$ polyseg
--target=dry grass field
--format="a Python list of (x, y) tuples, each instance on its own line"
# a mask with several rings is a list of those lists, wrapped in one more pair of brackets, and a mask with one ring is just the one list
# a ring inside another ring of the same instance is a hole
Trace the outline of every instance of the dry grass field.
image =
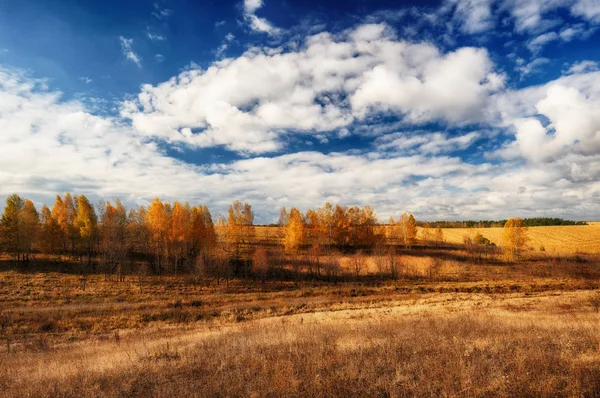
[(452, 293), (401, 296), (382, 302), (360, 302), (339, 307), (333, 303), (322, 302), (315, 311), (298, 314), (263, 316), (249, 320), (217, 318), (211, 321), (173, 327), (165, 324), (129, 331), (115, 331), (112, 335), (71, 342), (37, 342), (25, 349), (0, 354), (0, 387), (6, 397), (38, 396), (391, 396), (597, 396), (600, 392), (600, 315), (591, 304), (595, 292), (548, 292), (530, 295), (515, 293), (499, 296)]
[(191, 276), (148, 276), (140, 291), (137, 276), (128, 276), (123, 283), (102, 275), (88, 275), (85, 292), (81, 288), (78, 274), (9, 270), (5, 261), (0, 272), (0, 395), (8, 397), (34, 396), (81, 397), (124, 396), (388, 396), (598, 396), (600, 392), (600, 262), (598, 256), (583, 254), (577, 257), (543, 255), (510, 265), (497, 260), (483, 262), (460, 250), (413, 250), (399, 253), (400, 274), (394, 280), (371, 277), (377, 272), (372, 256), (364, 255), (365, 266), (357, 279), (352, 270), (352, 255), (336, 255), (342, 274), (334, 283), (323, 280), (270, 280), (260, 284), (256, 280), (234, 279), (227, 284)]

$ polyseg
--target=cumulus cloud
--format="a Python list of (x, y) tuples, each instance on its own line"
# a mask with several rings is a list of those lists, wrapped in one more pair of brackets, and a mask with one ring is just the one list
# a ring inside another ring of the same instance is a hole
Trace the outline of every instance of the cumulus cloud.
[(531, 118), (515, 121), (517, 142), (523, 156), (535, 162), (547, 162), (568, 154), (580, 154), (586, 156), (600, 154), (600, 114), (596, 111), (600, 105), (600, 99), (597, 92), (593, 97), (584, 95), (577, 88), (558, 85), (552, 85), (548, 89), (545, 97), (535, 104), (538, 112), (550, 119), (550, 124), (544, 127), (538, 119)]
[[(118, 119), (93, 115), (80, 101), (62, 101), (60, 93), (48, 89), (43, 82), (0, 68), (0, 127), (5, 133), (0, 136), (0, 197), (16, 191), (41, 203), (51, 204), (56, 193), (70, 191), (110, 200), (119, 197), (131, 205), (148, 203), (155, 195), (167, 200), (177, 199), (209, 205), (214, 214), (224, 211), (233, 199), (250, 201), (258, 215), (258, 222), (272, 222), (281, 206), (298, 206), (303, 210), (330, 201), (350, 205), (370, 204), (376, 208), (382, 220), (406, 210), (414, 212), (420, 219), (451, 218), (500, 218), (516, 214), (585, 217), (599, 216), (595, 198), (600, 194), (600, 157), (596, 151), (598, 141), (593, 131), (598, 121), (592, 110), (597, 108), (598, 76), (578, 75), (561, 80), (563, 87), (581, 86), (585, 89), (552, 92), (545, 89), (515, 93), (525, 101), (538, 98), (532, 111), (547, 115), (556, 130), (569, 137), (576, 151), (566, 151), (549, 163), (530, 162), (524, 167), (513, 167), (509, 164), (471, 164), (451, 154), (453, 150), (465, 148), (477, 141), (481, 133), (475, 132), (453, 137), (440, 131), (408, 144), (411, 135), (402, 133), (378, 140), (371, 150), (335, 153), (300, 152), (271, 157), (261, 157), (195, 166), (169, 157), (154, 141)], [(561, 153), (551, 141), (541, 137), (542, 150)], [(529, 109), (519, 110), (518, 115), (528, 115)], [(572, 118), (580, 118), (579, 122), (571, 127)]]
[(309, 36), (298, 49), (286, 51), (280, 48), (252, 48), (238, 58), (218, 61), (205, 70), (193, 68), (157, 86), (145, 85), (136, 99), (123, 104), (121, 112), (141, 134), (171, 142), (178, 142), (195, 147), (225, 146), (231, 150), (249, 153), (269, 152), (281, 149), (283, 137), (291, 133), (319, 136), (334, 134), (375, 112), (392, 111), (404, 117), (407, 122), (417, 123), (438, 120), (454, 123), (478, 119), (478, 110), (489, 95), (503, 87), (505, 78), (493, 71), (493, 65), (485, 49), (463, 48), (445, 55), (430, 43), (414, 43), (398, 40), (390, 27), (384, 24), (367, 24), (336, 35), (325, 33)]
[[(503, 77), (493, 72), (493, 65), (485, 49), (463, 48), (445, 55), (439, 54), (432, 48), (417, 51), (419, 74), (409, 71), (411, 59), (405, 59), (406, 64), (378, 65), (365, 73), (363, 81), (352, 98), (352, 107), (357, 117), (363, 117), (366, 110), (373, 109), (395, 110), (407, 115), (408, 119), (415, 122), (439, 119), (445, 119), (452, 122), (463, 120), (474, 120), (477, 106), (484, 104), (489, 94), (501, 88), (504, 83)], [(408, 50), (405, 54), (411, 54)]]
[(141, 67), (141, 58), (138, 54), (133, 51), (132, 46), (134, 42), (133, 39), (120, 36), (119, 38), (123, 55), (126, 59), (134, 63), (139, 67)]

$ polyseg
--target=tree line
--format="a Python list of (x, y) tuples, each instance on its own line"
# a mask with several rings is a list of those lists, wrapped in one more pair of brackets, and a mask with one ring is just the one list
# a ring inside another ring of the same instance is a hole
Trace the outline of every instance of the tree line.
[[(417, 223), (420, 226), (429, 226), (434, 228), (438, 227), (445, 228), (503, 228), (509, 220), (507, 219), (495, 221), (491, 220), (482, 220), (476, 221), (472, 220), (464, 221), (444, 221), (422, 222)], [(551, 226), (587, 225), (589, 224), (584, 221), (576, 221), (559, 218), (538, 217), (536, 218), (527, 218), (521, 219), (522, 225), (524, 227)]]
[[(83, 272), (103, 272), (107, 275), (123, 275), (134, 272), (138, 274), (193, 273), (216, 276), (217, 280), (231, 276), (266, 275), (274, 260), (257, 239), (251, 204), (235, 201), (230, 205), (226, 215), (219, 216), (215, 223), (208, 207), (179, 202), (164, 202), (157, 198), (148, 205), (127, 209), (119, 200), (92, 204), (85, 195), (73, 195), (67, 193), (63, 196), (57, 195), (52, 209), (44, 204), (39, 211), (31, 200), (12, 194), (7, 199), (0, 223), (0, 250), (13, 255), (26, 266), (37, 253), (48, 256), (59, 265), (65, 259), (77, 261)], [(344, 206), (327, 203), (323, 206), (303, 213), (297, 208), (281, 209), (278, 223), (280, 240), (269, 250), (289, 255), (304, 255), (310, 273), (321, 277), (321, 272), (332, 272), (323, 258), (334, 251), (369, 252), (379, 258), (392, 258), (396, 247), (410, 249), (418, 243), (436, 248), (445, 242), (441, 225), (422, 224), (418, 237), (418, 222), (412, 214), (404, 213), (398, 219), (390, 218), (385, 226), (379, 225), (374, 209), (370, 207)], [(490, 246), (490, 242), (481, 236), (476, 236), (474, 241), (464, 243), (468, 247)], [(358, 256), (354, 258), (356, 274), (362, 266)], [(524, 222), (518, 219), (520, 229)]]

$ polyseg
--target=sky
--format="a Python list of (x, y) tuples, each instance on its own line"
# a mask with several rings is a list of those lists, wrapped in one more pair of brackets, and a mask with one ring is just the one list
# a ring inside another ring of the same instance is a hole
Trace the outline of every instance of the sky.
[(381, 222), (409, 211), (421, 220), (503, 219), (510, 217), (561, 217), (579, 220), (600, 220), (600, 0), (445, 0), (441, 1), (215, 0), (86, 0), (0, 0), (0, 200), (15, 192), (40, 204), (52, 205), (56, 194), (84, 194), (94, 201), (120, 199), (130, 206), (146, 205), (154, 198), (208, 205), (215, 217), (235, 199), (251, 203), (258, 223), (275, 222), (281, 207), (297, 206), (301, 211), (331, 203), (374, 207)]

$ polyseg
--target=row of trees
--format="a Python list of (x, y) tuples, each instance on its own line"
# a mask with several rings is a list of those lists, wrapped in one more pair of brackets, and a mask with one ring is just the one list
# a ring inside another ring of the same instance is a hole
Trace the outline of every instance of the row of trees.
[(90, 267), (93, 258), (97, 258), (100, 266), (108, 272), (114, 272), (117, 268), (120, 274), (128, 261), (131, 265), (136, 259), (144, 260), (159, 272), (165, 269), (175, 270), (193, 266), (201, 253), (209, 251), (217, 245), (217, 237), (210, 212), (206, 206), (193, 207), (186, 203), (166, 203), (156, 199), (147, 207), (127, 210), (118, 199), (114, 204), (105, 201), (94, 207), (84, 195), (74, 196), (68, 193), (64, 197), (58, 196), (51, 210), (45, 205), (38, 212), (31, 200), (25, 200), (14, 194), (7, 198), (5, 210), (0, 221), (0, 241), (4, 251), (15, 254), (20, 261), (28, 262), (33, 250), (59, 257), (67, 256), (85, 260)]
[[(153, 272), (193, 272), (200, 268), (205, 272), (225, 274), (224, 269), (233, 274), (249, 273), (254, 259), (257, 264), (264, 263), (264, 253), (260, 252), (256, 255), (257, 241), (252, 208), (249, 204), (236, 201), (229, 208), (226, 216), (220, 216), (215, 224), (207, 206), (193, 206), (180, 202), (170, 203), (155, 199), (146, 207), (127, 209), (119, 200), (93, 205), (84, 195), (74, 196), (68, 193), (63, 196), (57, 196), (52, 209), (44, 205), (38, 212), (33, 202), (14, 194), (9, 196), (0, 223), (0, 250), (17, 255), (17, 259), (27, 263), (34, 252), (48, 254), (57, 259), (67, 256), (78, 260), (92, 269), (99, 267), (108, 274), (123, 274), (142, 264)], [(385, 228), (379, 224), (374, 210), (370, 207), (348, 207), (326, 203), (323, 207), (308, 210), (304, 215), (297, 208), (281, 209), (279, 223), (282, 232), (281, 246), (289, 255), (303, 253), (320, 276), (322, 256), (334, 249), (377, 252), (387, 245), (400, 246), (410, 249), (417, 243), (417, 222), (412, 214), (404, 213), (397, 219), (391, 218)], [(510, 253), (518, 260), (526, 239), (526, 232), (520, 219), (510, 219), (505, 225), (505, 243)], [(444, 239), (442, 228), (425, 223), (421, 225), (420, 239), (422, 244), (439, 247)], [(493, 251), (491, 242), (479, 235), (464, 241), (468, 250), (487, 255)], [(358, 261), (355, 268), (360, 269)]]
[[(428, 224), (433, 227), (450, 228), (503, 228), (509, 220), (482, 220), (476, 221), (472, 220), (464, 221), (436, 221), (427, 223)], [(520, 220), (523, 227), (548, 226), (584, 225), (588, 225), (588, 223), (584, 221), (576, 221), (559, 218), (539, 217), (535, 218), (525, 218)], [(418, 226), (422, 226), (424, 223), (422, 223)]]

